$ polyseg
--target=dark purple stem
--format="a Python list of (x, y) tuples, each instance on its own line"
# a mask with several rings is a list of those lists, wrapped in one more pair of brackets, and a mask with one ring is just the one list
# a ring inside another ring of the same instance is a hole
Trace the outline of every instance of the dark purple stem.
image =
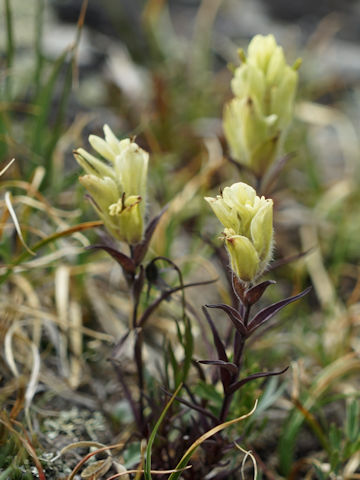
[[(243, 357), (246, 338), (245, 338), (238, 329), (235, 333), (234, 346), (234, 356), (233, 363), (238, 367), (236, 373), (232, 377), (232, 382), (230, 383), (235, 383), (237, 381), (241, 371)], [(230, 408), (233, 397), (235, 392), (224, 391), (224, 397), (222, 406), (219, 418), (220, 423), (225, 422)], [(244, 312), (244, 325), (247, 326), (251, 309), (251, 305), (245, 305), (241, 302), (241, 308)]]

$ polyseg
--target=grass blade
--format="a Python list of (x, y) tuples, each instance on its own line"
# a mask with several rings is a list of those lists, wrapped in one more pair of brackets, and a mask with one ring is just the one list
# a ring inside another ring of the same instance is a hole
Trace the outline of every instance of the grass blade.
[[(223, 423), (213, 428), (204, 434), (200, 437), (190, 446), (181, 459), (177, 465), (175, 470), (180, 470), (185, 468), (190, 460), (192, 456), (200, 445), (206, 440), (217, 433), (224, 429), (241, 421), (247, 418), (255, 412), (258, 403), (257, 399), (252, 410), (246, 414), (242, 416), (232, 420)], [(178, 480), (181, 474), (181, 470), (180, 472), (175, 472), (171, 474), (168, 480)]]
[[(44, 246), (58, 239), (72, 234), (81, 231), (103, 225), (103, 221), (91, 221), (89, 222), (85, 222), (74, 226), (62, 231), (53, 234), (41, 240), (31, 247), (31, 252), (36, 252)], [(31, 255), (26, 249), (23, 253), (18, 256), (10, 266), (8, 266), (7, 271), (2, 275), (0, 275), (0, 286), (10, 276), (14, 268), (19, 265), (23, 262)]]
[(35, 70), (34, 75), (35, 93), (36, 97), (39, 93), (41, 86), (41, 77), (42, 69), (44, 61), (42, 50), (42, 45), (43, 27), (45, 4), (45, 0), (37, 0), (36, 4), (35, 23), (34, 27), (35, 33), (35, 42), (34, 46), (35, 56)]
[(150, 436), (147, 447), (146, 454), (146, 460), (144, 474), (145, 480), (151, 480), (151, 452), (154, 441), (159, 428), (166, 414), (182, 387), (182, 384), (180, 384), (165, 407), (156, 423), (154, 428)]
[[(352, 372), (359, 372), (360, 368), (360, 360), (351, 354), (339, 358), (322, 370), (320, 374), (315, 379), (306, 396), (302, 401), (302, 405), (308, 412), (314, 407), (319, 399), (333, 383), (339, 381), (340, 378)], [(290, 472), (293, 461), (296, 442), (302, 425), (306, 419), (303, 413), (295, 406), (284, 425), (283, 434), (279, 442), (279, 455), (280, 471), (286, 475)]]
[(6, 59), (7, 73), (5, 83), (5, 96), (8, 101), (12, 100), (11, 99), (11, 69), (13, 65), (15, 48), (14, 47), (13, 23), (12, 16), (12, 12), (10, 4), (10, 0), (5, 0), (5, 10), (6, 28), (7, 50)]

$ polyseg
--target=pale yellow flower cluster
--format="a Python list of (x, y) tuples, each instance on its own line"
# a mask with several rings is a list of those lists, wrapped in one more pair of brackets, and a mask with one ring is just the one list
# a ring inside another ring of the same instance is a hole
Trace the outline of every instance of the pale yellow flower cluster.
[(79, 179), (90, 194), (93, 206), (99, 215), (108, 231), (116, 238), (129, 244), (135, 244), (141, 241), (143, 236), (148, 162), (149, 155), (129, 138), (119, 141), (109, 127), (105, 124), (104, 129), (105, 139), (92, 135), (88, 138), (93, 149), (103, 158), (99, 159), (81, 148), (76, 150), (75, 157), (87, 174)]
[(205, 198), (224, 227), (224, 236), (225, 244), (229, 254), (232, 269), (239, 279), (245, 282), (251, 282), (263, 272), (271, 258), (273, 239), (273, 200), (258, 197), (255, 190), (245, 183), (239, 182), (229, 187), (225, 187), (222, 193), (214, 198), (210, 197)]
[[(235, 97), (224, 107), (224, 130), (234, 159), (249, 168), (260, 178), (274, 160), (285, 132), (293, 116), (294, 99), (298, 81), (297, 66), (291, 67), (286, 63), (283, 51), (272, 35), (264, 36), (257, 35), (250, 43), (247, 56), (242, 55), (243, 64), (236, 69), (232, 83), (232, 89)], [(86, 173), (79, 180), (90, 193), (93, 205), (110, 233), (119, 240), (132, 245), (140, 242), (143, 238), (147, 173), (149, 155), (130, 139), (118, 140), (109, 127), (104, 125), (105, 139), (91, 135), (88, 141), (101, 158), (97, 158), (81, 148), (75, 152), (75, 157)], [(273, 200), (257, 196), (255, 190), (247, 184), (240, 182), (225, 188), (222, 193), (214, 198), (205, 197), (224, 228), (224, 238), (232, 269), (242, 282), (251, 283), (265, 270), (271, 258), (273, 241)]]
[(301, 63), (297, 62), (292, 68), (287, 64), (282, 47), (278, 46), (273, 35), (264, 36), (256, 35), (249, 44), (247, 57), (241, 52), (242, 65), (236, 69), (231, 86), (235, 97), (225, 106), (223, 123), (225, 135), (233, 158), (239, 163), (248, 167), (258, 176), (262, 176), (275, 159), (287, 128), (293, 117), (294, 100), (298, 81), (297, 69)]

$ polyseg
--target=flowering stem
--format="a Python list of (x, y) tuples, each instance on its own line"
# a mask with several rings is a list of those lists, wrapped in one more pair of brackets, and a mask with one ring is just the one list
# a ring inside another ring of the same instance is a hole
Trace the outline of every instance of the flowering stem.
[(244, 306), (244, 325), (247, 326), (248, 324), (249, 318), (251, 307), (251, 305), (250, 304), (246, 304), (248, 305)]
[(143, 343), (143, 335), (142, 330), (138, 330), (137, 334), (134, 351), (134, 356), (137, 369), (138, 382), (139, 394), (139, 411), (140, 423), (142, 426), (142, 433), (145, 434), (144, 411), (144, 386), (143, 363), (142, 351)]
[[(234, 362), (238, 368), (237, 372), (232, 379), (232, 383), (236, 382), (239, 376), (241, 369), (243, 355), (245, 343), (246, 339), (237, 331), (235, 335), (234, 348)], [(222, 406), (221, 411), (219, 417), (219, 422), (222, 423), (226, 420), (233, 397), (235, 392), (229, 393), (230, 392), (225, 392)]]
[[(140, 272), (136, 275), (133, 276), (130, 287), (133, 305), (131, 317), (131, 325), (133, 330), (136, 330), (136, 337), (134, 349), (134, 359), (137, 371), (137, 377), (139, 392), (139, 419), (142, 429), (142, 434), (146, 436), (144, 417), (144, 379), (143, 356), (143, 333), (142, 328), (138, 328), (138, 313), (140, 297), (143, 287), (142, 277), (143, 271), (142, 267), (140, 267)], [(130, 246), (132, 258), (133, 256), (133, 250)]]
[[(234, 345), (234, 364), (238, 367), (236, 374), (233, 375), (231, 384), (237, 381), (241, 371), (244, 350), (246, 339), (241, 333), (237, 330), (235, 334)], [(219, 418), (220, 423), (224, 422), (228, 414), (231, 403), (235, 392), (231, 393), (227, 392), (224, 392), (224, 397), (222, 406)], [(242, 303), (241, 308), (244, 312), (244, 323), (246, 327), (249, 319), (250, 310), (252, 305), (245, 305)]]
[(234, 362), (237, 367), (238, 367), (238, 371), (235, 379), (233, 380), (235, 381), (239, 375), (241, 367), (242, 357), (244, 349), (245, 342), (245, 338), (242, 336), (240, 332), (236, 331), (235, 335), (234, 348)]
[(138, 313), (139, 299), (135, 297), (137, 296), (134, 293), (133, 296), (133, 307), (132, 312), (131, 323), (132, 329), (136, 329), (137, 327), (137, 319)]
[(219, 424), (224, 423), (228, 413), (231, 402), (233, 395), (234, 394), (227, 395), (225, 394), (223, 402), (222, 407), (219, 418)]

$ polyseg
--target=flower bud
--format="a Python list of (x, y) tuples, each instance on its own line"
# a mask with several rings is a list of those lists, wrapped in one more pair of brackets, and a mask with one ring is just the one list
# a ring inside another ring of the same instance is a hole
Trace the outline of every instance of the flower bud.
[(247, 237), (239, 235), (232, 235), (231, 230), (225, 229), (224, 240), (225, 238), (225, 244), (229, 254), (231, 264), (231, 268), (236, 275), (244, 282), (251, 282), (256, 276), (258, 271), (259, 259), (257, 252), (250, 240)]
[(254, 63), (261, 71), (266, 72), (271, 59), (276, 51), (282, 48), (277, 46), (274, 36), (270, 34), (266, 36), (260, 35), (256, 35), (252, 40), (249, 45), (248, 50), (248, 56), (247, 61)]
[(264, 271), (271, 258), (273, 239), (273, 204), (272, 200), (258, 197), (255, 190), (245, 183), (239, 182), (229, 187), (225, 187), (222, 193), (214, 198), (210, 197), (205, 198), (208, 202), (216, 215), (225, 228), (224, 233), (225, 244), (229, 255), (232, 269), (242, 282), (251, 282)]
[(143, 237), (145, 208), (147, 172), (149, 155), (130, 139), (118, 140), (109, 127), (105, 124), (104, 128), (105, 140), (93, 135), (89, 136), (89, 141), (94, 149), (100, 154), (103, 160), (92, 155), (80, 148), (75, 153), (75, 158), (87, 174), (79, 179), (91, 195), (92, 204), (109, 232), (116, 238), (129, 244), (135, 244), (140, 242)]

